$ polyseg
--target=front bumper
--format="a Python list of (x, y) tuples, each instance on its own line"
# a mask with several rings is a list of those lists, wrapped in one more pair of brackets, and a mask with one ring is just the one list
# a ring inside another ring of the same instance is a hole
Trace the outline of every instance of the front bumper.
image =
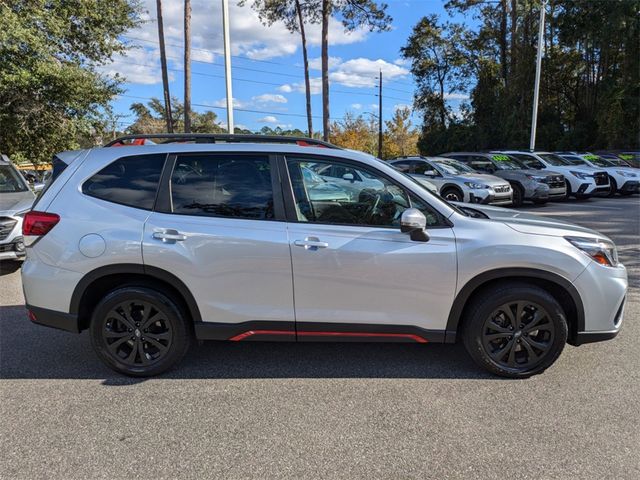
[(584, 325), (580, 327), (569, 343), (576, 345), (615, 338), (623, 323), (625, 301), (628, 285), (626, 268), (622, 265), (615, 267), (605, 267), (592, 261), (573, 283), (577, 290), (583, 303), (584, 315)]
[(636, 180), (632, 180), (625, 182), (619, 190), (620, 192), (629, 193), (640, 193), (640, 182)]
[(0, 243), (0, 261), (7, 260), (22, 260), (25, 256), (25, 248), (24, 243), (22, 237), (14, 237), (11, 242), (6, 242)]
[(472, 189), (469, 194), (469, 203), (502, 206), (512, 204), (512, 191), (496, 193), (491, 189)]

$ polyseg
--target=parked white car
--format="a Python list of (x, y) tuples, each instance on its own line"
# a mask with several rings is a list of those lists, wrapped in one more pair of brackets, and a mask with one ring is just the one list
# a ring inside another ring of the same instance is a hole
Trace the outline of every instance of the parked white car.
[(25, 248), (22, 235), (22, 227), (23, 217), (31, 207), (35, 199), (35, 195), (30, 188), (28, 182), (15, 167), (6, 155), (0, 155), (0, 260), (22, 260), (25, 255)]
[(605, 171), (609, 177), (610, 188), (609, 191), (609, 196), (613, 196), (616, 192), (622, 195), (631, 195), (635, 193), (640, 193), (640, 174), (637, 169), (615, 165), (614, 163), (597, 155), (589, 153), (557, 153), (563, 158), (573, 165), (580, 166), (587, 166), (596, 169)]

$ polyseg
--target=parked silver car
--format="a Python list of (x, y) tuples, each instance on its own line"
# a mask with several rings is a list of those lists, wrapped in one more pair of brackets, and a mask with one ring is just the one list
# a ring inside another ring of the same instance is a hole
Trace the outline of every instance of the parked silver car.
[(505, 154), (473, 152), (453, 152), (440, 155), (448, 158), (452, 158), (462, 162), (477, 171), (493, 175), (508, 181), (511, 185), (513, 190), (513, 206), (521, 206), (524, 201), (530, 201), (536, 204), (543, 204), (550, 200), (557, 200), (566, 198), (566, 188), (564, 176), (559, 173), (551, 171), (542, 171), (530, 169), (522, 164), (515, 158)]
[(477, 172), (459, 161), (443, 157), (400, 157), (388, 162), (399, 170), (417, 179), (424, 178), (438, 187), (441, 196), (450, 201), (511, 206), (513, 192), (509, 183), (498, 177)]
[[(23, 288), (31, 321), (77, 333), (87, 329), (97, 355), (112, 368), (127, 375), (150, 376), (172, 367), (185, 355), (194, 340), (267, 341), (462, 342), (478, 364), (499, 375), (520, 378), (540, 373), (556, 361), (567, 342), (574, 345), (613, 338), (621, 328), (628, 277), (612, 241), (598, 232), (559, 221), (493, 207), (465, 204), (461, 209), (432, 194), (384, 162), (309, 139), (304, 144), (324, 147), (266, 143), (263, 137), (235, 136), (235, 143), (217, 143), (217, 135), (175, 136), (171, 138), (196, 138), (198, 143), (176, 143), (96, 149), (58, 156), (65, 168), (54, 168), (53, 180), (24, 218), (23, 231), (28, 254), (22, 269)], [(381, 188), (364, 188), (346, 202), (315, 201), (309, 194), (304, 169), (317, 164), (352, 167), (380, 182)]]
[(23, 216), (31, 207), (35, 199), (35, 195), (31, 190), (27, 181), (13, 165), (6, 155), (0, 155), (0, 260), (19, 260), (25, 257), (25, 248), (22, 235), (22, 226)]

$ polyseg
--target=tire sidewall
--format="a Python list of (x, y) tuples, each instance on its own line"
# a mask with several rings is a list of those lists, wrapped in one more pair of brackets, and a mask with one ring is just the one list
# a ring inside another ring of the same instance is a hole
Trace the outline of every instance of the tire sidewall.
[[(99, 358), (115, 371), (129, 376), (142, 377), (157, 375), (172, 367), (182, 359), (190, 344), (191, 335), (182, 312), (172, 300), (164, 294), (150, 288), (133, 286), (119, 288), (106, 295), (95, 308), (91, 319), (90, 328), (91, 343)], [(154, 307), (162, 311), (170, 325), (173, 332), (173, 336), (169, 351), (163, 358), (147, 367), (132, 367), (121, 362), (109, 352), (102, 334), (105, 318), (111, 309), (117, 305), (128, 300), (134, 300), (152, 303)]]
[[(463, 202), (464, 200), (464, 195), (462, 195), (460, 191), (455, 188), (447, 188), (443, 194), (443, 196), (446, 200), (451, 201)], [(445, 198), (450, 194), (454, 194), (459, 198), (455, 199), (449, 199)]]
[[(568, 327), (564, 311), (555, 299), (545, 291), (535, 286), (523, 285), (503, 288), (492, 292), (488, 292), (472, 305), (471, 315), (465, 319), (463, 334), (463, 340), (466, 348), (474, 360), (483, 367), (498, 375), (511, 378), (526, 378), (541, 373), (554, 363), (563, 351), (568, 337)], [(519, 300), (525, 300), (539, 305), (546, 310), (555, 328), (553, 343), (542, 362), (525, 371), (515, 371), (502, 366), (491, 359), (484, 347), (481, 334), (486, 318), (500, 305)]]

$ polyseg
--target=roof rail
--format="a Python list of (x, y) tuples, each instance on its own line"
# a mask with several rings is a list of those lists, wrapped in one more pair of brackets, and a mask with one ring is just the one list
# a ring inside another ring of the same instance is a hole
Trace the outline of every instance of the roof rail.
[(341, 148), (326, 141), (304, 137), (266, 135), (252, 134), (220, 134), (198, 133), (161, 133), (159, 134), (132, 134), (122, 136), (104, 145), (104, 147), (124, 146), (133, 145), (145, 145), (144, 140), (149, 140), (156, 139), (161, 140), (160, 144), (193, 142), (196, 143), (263, 143), (286, 144), (295, 144), (301, 146), (310, 146), (335, 149)]

